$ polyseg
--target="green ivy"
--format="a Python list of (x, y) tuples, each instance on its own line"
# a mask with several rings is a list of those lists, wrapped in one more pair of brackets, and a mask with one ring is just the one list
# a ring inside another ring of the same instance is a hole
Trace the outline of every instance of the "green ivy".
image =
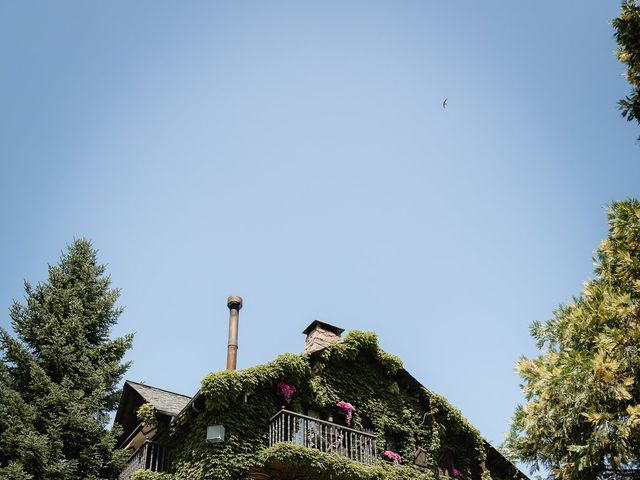
[(156, 411), (155, 407), (149, 403), (145, 403), (140, 406), (136, 413), (138, 420), (142, 422), (146, 425), (153, 427), (157, 427), (158, 421), (157, 423)]
[(347, 458), (328, 454), (314, 449), (307, 448), (287, 442), (283, 442), (266, 449), (258, 457), (259, 464), (266, 467), (275, 463), (287, 465), (298, 474), (309, 480), (432, 480), (436, 477), (430, 472), (422, 472), (410, 466), (394, 465), (378, 459), (373, 466), (366, 466), (353, 461)]
[(129, 480), (173, 480), (175, 479), (174, 475), (166, 473), (153, 472), (148, 470), (138, 470), (132, 474), (129, 478)]
[[(201, 390), (206, 406), (202, 412), (187, 411), (172, 424), (170, 441), (175, 479), (247, 480), (250, 467), (267, 467), (274, 462), (286, 465), (311, 479), (367, 480), (386, 479), (429, 480), (435, 477), (432, 471), (425, 472), (412, 465), (417, 446), (426, 453), (428, 462), (434, 469), (453, 466), (470, 479), (472, 466), (481, 464), (485, 458), (484, 443), (479, 433), (444, 398), (403, 379), (401, 359), (381, 351), (375, 333), (352, 331), (342, 341), (314, 354), (284, 354), (269, 363), (240, 371), (222, 371), (209, 374), (202, 381)], [(394, 466), (380, 460), (368, 467), (343, 457), (323, 453), (286, 442), (267, 448), (270, 417), (278, 412), (277, 384), (281, 380), (297, 388), (290, 409), (301, 413), (307, 408), (329, 413), (340, 399), (356, 405), (353, 428), (362, 428), (364, 424), (373, 424), (380, 454), (388, 439), (394, 439), (405, 462), (402, 466)], [(223, 443), (211, 444), (205, 442), (207, 425), (222, 424), (227, 432)], [(150, 480), (156, 477), (141, 477), (137, 480)], [(491, 479), (487, 472), (482, 479)]]

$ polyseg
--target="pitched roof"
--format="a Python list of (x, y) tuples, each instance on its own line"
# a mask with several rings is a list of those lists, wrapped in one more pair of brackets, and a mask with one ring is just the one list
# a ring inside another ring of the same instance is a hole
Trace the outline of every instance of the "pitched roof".
[(170, 416), (176, 416), (190, 401), (192, 397), (161, 389), (147, 385), (127, 380), (126, 383), (142, 396), (145, 401), (153, 405), (158, 412), (166, 414)]
[[(502, 468), (511, 469), (512, 478), (518, 480), (529, 480), (527, 476), (519, 469), (519, 467), (503, 456), (503, 454), (482, 437), (484, 445), (487, 450), (487, 460), (494, 464), (502, 465)], [(412, 389), (417, 395), (420, 400), (424, 399), (424, 392), (429, 390), (419, 381), (404, 368), (400, 368), (396, 375), (398, 382), (402, 382), (405, 386), (405, 388)], [(332, 331), (339, 335), (345, 330), (318, 320), (314, 320), (302, 333), (307, 334), (317, 326)], [(191, 403), (195, 403), (203, 397), (203, 392), (199, 390), (192, 398), (189, 398), (183, 409), (173, 416), (177, 418), (178, 414), (182, 414), (182, 410), (186, 410)], [(311, 358), (317, 358), (320, 352), (327, 347), (323, 347), (319, 350), (313, 352)], [(429, 406), (422, 406), (425, 412), (429, 412)], [(195, 408), (196, 415), (201, 411), (197, 408)]]

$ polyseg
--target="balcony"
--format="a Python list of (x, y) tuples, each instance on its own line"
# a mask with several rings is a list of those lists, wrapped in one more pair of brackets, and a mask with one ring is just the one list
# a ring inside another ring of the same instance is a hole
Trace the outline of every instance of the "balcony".
[(143, 469), (159, 472), (164, 472), (169, 470), (170, 462), (169, 454), (164, 446), (156, 442), (149, 441), (145, 441), (129, 458), (124, 469), (119, 476), (119, 480), (127, 480), (136, 470)]
[(281, 410), (270, 419), (269, 436), (269, 447), (281, 442), (289, 442), (306, 447), (319, 450), (323, 452), (343, 456), (366, 465), (371, 465), (374, 461), (376, 453), (376, 438), (373, 434), (337, 425), (333, 423), (285, 410)]

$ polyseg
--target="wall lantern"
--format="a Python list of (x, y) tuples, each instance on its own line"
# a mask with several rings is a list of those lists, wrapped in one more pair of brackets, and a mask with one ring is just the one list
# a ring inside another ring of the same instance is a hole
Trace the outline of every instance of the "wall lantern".
[(206, 441), (209, 443), (219, 443), (224, 441), (225, 435), (225, 429), (223, 425), (213, 425), (207, 427), (207, 434)]

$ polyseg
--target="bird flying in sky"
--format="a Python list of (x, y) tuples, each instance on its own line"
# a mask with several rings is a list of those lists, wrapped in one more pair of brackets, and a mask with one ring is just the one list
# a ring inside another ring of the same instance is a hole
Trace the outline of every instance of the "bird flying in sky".
[(446, 97), (442, 104), (442, 107), (445, 108), (446, 108), (447, 104), (447, 100), (448, 100)]

